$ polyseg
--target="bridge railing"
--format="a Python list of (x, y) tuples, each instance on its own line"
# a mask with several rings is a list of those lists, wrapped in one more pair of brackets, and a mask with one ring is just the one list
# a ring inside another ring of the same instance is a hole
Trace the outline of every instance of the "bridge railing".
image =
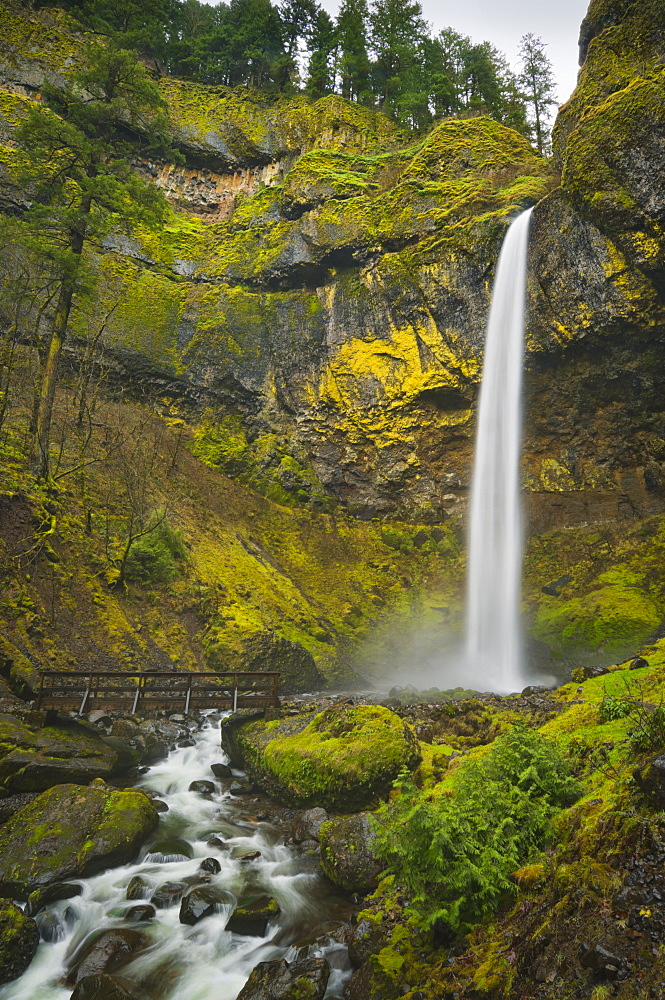
[(42, 671), (36, 703), (36, 709), (50, 709), (75, 710), (81, 715), (94, 709), (129, 711), (133, 714), (162, 709), (185, 713), (206, 708), (227, 709), (279, 707), (279, 672), (146, 672), (127, 673), (119, 671), (100, 672)]

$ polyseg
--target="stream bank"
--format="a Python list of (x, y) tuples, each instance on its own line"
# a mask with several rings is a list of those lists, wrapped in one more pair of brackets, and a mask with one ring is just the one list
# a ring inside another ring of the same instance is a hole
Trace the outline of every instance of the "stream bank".
[[(102, 996), (135, 1000), (229, 1000), (259, 998), (266, 982), (290, 997), (300, 978), (312, 997), (338, 998), (351, 971), (345, 942), (354, 908), (348, 896), (335, 889), (319, 870), (317, 844), (310, 842), (303, 849), (289, 843), (294, 812), (278, 808), (254, 793), (240, 769), (231, 771), (220, 748), (219, 716), (212, 713), (198, 721), (177, 720), (190, 731), (163, 760), (143, 768), (134, 793), (145, 792), (159, 810), (159, 825), (142, 846), (137, 859), (75, 881), (44, 906), (28, 903), (42, 939), (25, 974), (0, 988), (0, 1000), (91, 1000)], [(107, 798), (120, 794), (98, 779), (82, 793), (104, 792)], [(251, 972), (264, 963), (247, 985)]]

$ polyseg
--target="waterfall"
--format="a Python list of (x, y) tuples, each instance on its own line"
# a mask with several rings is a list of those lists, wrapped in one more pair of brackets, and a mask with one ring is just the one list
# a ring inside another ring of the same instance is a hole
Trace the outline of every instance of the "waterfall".
[(513, 221), (506, 235), (498, 262), (487, 329), (471, 493), (467, 603), (466, 666), (473, 677), (481, 677), (487, 688), (507, 692), (518, 690), (524, 685), (519, 607), (520, 602), (522, 541), (519, 462), (521, 439), (521, 389), (523, 360), (526, 265), (531, 208)]

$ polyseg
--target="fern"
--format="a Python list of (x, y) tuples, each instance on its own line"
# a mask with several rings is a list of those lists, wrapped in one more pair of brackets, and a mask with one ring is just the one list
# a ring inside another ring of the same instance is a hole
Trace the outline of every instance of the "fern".
[(410, 892), (410, 908), (426, 925), (444, 924), (453, 932), (463, 931), (496, 910), (501, 899), (515, 888), (508, 876), (540, 851), (550, 835), (550, 820), (558, 808), (575, 800), (580, 792), (557, 748), (537, 734), (520, 726), (499, 737), (481, 762), (465, 766), (455, 778), (454, 792), (437, 797), (417, 789), (406, 774), (398, 782), (399, 795), (381, 808), (378, 815), (376, 851)]

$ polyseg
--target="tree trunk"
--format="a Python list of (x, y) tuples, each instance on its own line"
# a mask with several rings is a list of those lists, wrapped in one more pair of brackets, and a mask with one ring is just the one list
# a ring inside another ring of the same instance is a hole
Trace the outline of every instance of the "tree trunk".
[[(66, 337), (69, 318), (75, 290), (76, 278), (70, 275), (64, 278), (61, 286), (46, 358), (40, 382), (31, 453), (31, 468), (38, 478), (44, 480), (49, 478), (50, 470), (49, 452), (51, 428), (59, 365)], [(70, 247), (72, 254), (78, 259), (82, 254), (84, 245), (87, 219), (91, 208), (91, 198), (87, 197), (81, 204), (80, 227), (71, 234)]]

